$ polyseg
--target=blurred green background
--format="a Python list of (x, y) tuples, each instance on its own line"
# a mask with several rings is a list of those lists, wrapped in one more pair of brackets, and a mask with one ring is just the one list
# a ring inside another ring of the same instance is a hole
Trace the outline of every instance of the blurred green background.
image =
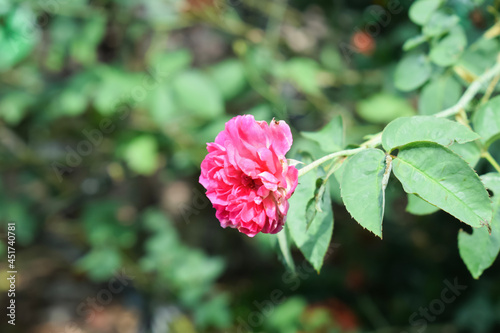
[[(249, 238), (233, 229), (222, 230), (198, 180), (206, 143), (212, 141), (228, 119), (239, 114), (254, 114), (257, 120), (285, 119), (295, 135), (292, 153), (305, 149), (320, 158), (322, 147), (300, 135), (300, 131), (316, 131), (336, 115), (343, 115), (348, 143), (359, 144), (366, 135), (377, 133), (393, 118), (419, 113), (419, 92), (400, 93), (393, 81), (396, 66), (403, 56), (402, 45), (421, 30), (407, 16), (412, 1), (396, 0), (309, 1), (223, 0), (44, 0), (30, 1), (0, 0), (0, 221), (3, 233), (8, 222), (16, 222), (17, 326), (9, 325), (2, 311), (1, 332), (63, 333), (74, 332), (280, 332), (500, 332), (500, 265), (493, 266), (478, 280), (473, 280), (459, 256), (456, 241), (458, 230), (466, 226), (442, 212), (420, 217), (405, 212), (407, 199), (397, 181), (388, 186), (383, 241), (358, 226), (340, 203), (337, 183), (331, 182), (335, 219), (334, 236), (320, 275), (313, 271), (296, 249), (292, 253), (299, 269), (297, 276), (286, 271), (273, 234)], [(499, 20), (500, 1), (449, 0), (446, 5), (460, 20), (470, 42), (476, 39)], [(467, 85), (466, 80), (451, 83), (458, 95), (445, 89), (444, 95), (427, 97), (431, 102), (441, 98), (435, 112), (446, 106), (446, 99), (457, 100)], [(468, 286), (441, 309), (438, 305), (447, 282)], [(478, 66), (499, 52), (497, 38), (494, 45), (471, 60)], [(6, 233), (0, 236), (1, 272), (7, 272)], [(0, 304), (6, 308), (8, 283), (3, 274), (0, 283)], [(453, 70), (433, 67), (436, 83), (426, 94), (439, 90), (439, 76)], [(437, 315), (424, 316), (419, 309), (431, 306)], [(404, 77), (409, 83), (419, 79), (410, 70)], [(481, 161), (476, 169), (482, 173), (492, 170)], [(497, 144), (490, 151), (498, 157), (500, 148)]]

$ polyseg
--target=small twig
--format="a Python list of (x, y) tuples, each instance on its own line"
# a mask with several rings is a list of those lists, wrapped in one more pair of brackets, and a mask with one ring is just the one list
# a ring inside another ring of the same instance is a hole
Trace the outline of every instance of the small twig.
[(344, 150), (327, 155), (319, 159), (314, 161), (311, 163), (300, 169), (298, 173), (298, 177), (299, 177), (305, 174), (327, 161), (340, 156), (346, 156), (353, 155), (362, 150), (367, 149), (363, 147), (358, 148), (345, 150)]
[(500, 75), (498, 75), (493, 78), (488, 87), (480, 102), (481, 105), (487, 102), (491, 96), (491, 95), (493, 92), (495, 87), (500, 79)]
[(482, 157), (484, 157), (496, 170), (496, 171), (500, 173), (500, 166), (488, 151), (486, 151), (482, 153)]

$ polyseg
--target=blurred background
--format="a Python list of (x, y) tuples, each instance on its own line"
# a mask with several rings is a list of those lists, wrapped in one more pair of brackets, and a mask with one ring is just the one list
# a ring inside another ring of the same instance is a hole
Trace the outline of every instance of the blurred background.
[[(296, 249), (291, 250), (298, 269), (297, 275), (287, 272), (273, 234), (250, 238), (232, 229), (222, 229), (198, 179), (207, 141), (212, 141), (228, 119), (238, 114), (252, 114), (259, 120), (284, 119), (291, 125), (294, 137), (293, 153), (305, 149), (320, 158), (324, 153), (318, 144), (300, 135), (300, 131), (316, 131), (336, 115), (343, 115), (348, 144), (360, 144), (366, 135), (377, 133), (393, 118), (419, 113), (419, 92), (401, 93), (394, 88), (394, 69), (404, 54), (401, 46), (421, 29), (408, 18), (409, 0), (338, 1), (276, 0), (89, 0), (0, 0), (0, 242), (1, 332), (55, 333), (214, 332), (500, 332), (500, 265), (495, 264), (478, 280), (473, 280), (460, 258), (457, 247), (457, 231), (466, 226), (443, 212), (417, 217), (406, 212), (407, 198), (397, 181), (389, 183), (383, 241), (361, 228), (347, 213), (340, 200), (337, 182), (330, 181), (335, 215), (334, 235), (320, 275), (315, 272)], [(476, 39), (499, 20), (500, 0), (448, 0), (447, 5), (460, 20), (470, 42)], [(16, 326), (7, 324), (7, 225), (10, 221), (16, 224)], [(479, 66), (500, 52), (497, 44), (472, 61)], [(491, 170), (482, 161), (476, 168), (480, 174)], [(459, 96), (468, 83), (457, 81)], [(498, 144), (490, 152), (498, 157)]]

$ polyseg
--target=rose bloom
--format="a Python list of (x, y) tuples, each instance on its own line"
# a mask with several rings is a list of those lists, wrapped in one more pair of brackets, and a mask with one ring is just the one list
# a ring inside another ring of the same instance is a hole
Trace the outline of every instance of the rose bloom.
[(285, 155), (289, 150), (293, 141), (289, 126), (283, 121), (272, 121), (269, 125), (264, 121), (256, 121), (252, 115), (236, 116), (227, 122), (224, 130), (217, 135), (215, 142), (207, 144), (208, 153), (201, 165), (201, 174), (199, 181), (207, 189), (206, 194), (212, 203), (222, 227), (233, 227), (251, 237), (260, 232), (267, 233), (276, 233), (283, 229), (289, 205), (287, 201), (293, 193), (297, 185), (298, 179), (298, 170), (294, 167), (288, 165)]

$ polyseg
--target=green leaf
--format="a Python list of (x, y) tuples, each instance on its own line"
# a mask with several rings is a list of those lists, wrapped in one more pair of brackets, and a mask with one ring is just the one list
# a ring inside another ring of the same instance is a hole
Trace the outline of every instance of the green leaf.
[(433, 13), (428, 21), (423, 28), (422, 31), (426, 36), (432, 37), (441, 36), (449, 31), (458, 24), (459, 20), (458, 16), (452, 14), (448, 14), (448, 13), (442, 10), (438, 10)]
[(455, 121), (431, 116), (415, 116), (413, 117), (402, 117), (395, 120), (388, 124), (384, 130), (382, 136), (382, 145), (386, 151), (390, 151), (397, 147), (402, 146), (410, 142), (423, 141), (429, 141), (439, 143), (440, 145), (449, 146), (455, 141), (459, 143), (463, 143), (479, 139), (478, 135), (465, 126)]
[(385, 158), (384, 152), (378, 149), (371, 149), (361, 151), (352, 157), (346, 162), (341, 182), (341, 195), (346, 208), (353, 217), (360, 225), (382, 238), (382, 224), (384, 212), (385, 200), (385, 190), (383, 184), (383, 180), (386, 169)]
[(406, 211), (412, 214), (417, 215), (426, 215), (431, 214), (439, 210), (439, 208), (433, 205), (432, 205), (414, 194), (408, 194), (408, 203), (406, 207)]
[(95, 62), (97, 57), (97, 51), (96, 49), (101, 41), (106, 30), (106, 20), (104, 16), (95, 14), (88, 18), (86, 23), (78, 33), (78, 38), (72, 40), (71, 47), (71, 53), (74, 59), (85, 65), (89, 65)]
[(154, 137), (147, 135), (143, 135), (135, 138), (130, 142), (128, 144), (125, 149), (124, 157), (128, 164), (131, 169), (140, 174), (146, 175), (150, 175), (156, 170), (158, 165), (157, 160), (157, 149), (158, 151), (157, 143)]
[[(0, 205), (0, 228), (6, 230), (6, 222), (15, 222), (16, 226), (16, 243), (22, 246), (26, 247), (34, 241), (37, 234), (38, 226), (36, 216), (32, 211), (30, 203), (21, 201), (18, 197), (17, 200), (13, 198), (10, 200), (6, 198), (2, 198)], [(1, 225), (3, 221), (5, 225)]]
[[(228, 115), (226, 116), (218, 117), (213, 120), (201, 128), (199, 128), (193, 138), (199, 142), (208, 142), (213, 141), (216, 136), (225, 128), (225, 124), (232, 118)], [(197, 162), (201, 163), (201, 159)], [(269, 119), (268, 117), (263, 119)]]
[(320, 130), (315, 132), (300, 132), (304, 137), (314, 141), (320, 145), (321, 149), (327, 152), (332, 152), (339, 151), (343, 149), (345, 144), (345, 135), (343, 125), (343, 120), (341, 115), (335, 117), (326, 125)]
[(299, 332), (302, 327), (302, 319), (307, 310), (308, 304), (304, 298), (299, 296), (292, 296), (285, 299), (271, 311), (266, 316), (266, 320), (265, 324), (266, 330), (259, 330), (262, 332), (269, 332), (292, 333)]
[(418, 109), (420, 114), (425, 115), (430, 115), (435, 114), (456, 104), (460, 98), (462, 93), (462, 86), (451, 76), (442, 76), (428, 83), (423, 88), (419, 100)]
[(441, 0), (417, 0), (410, 6), (408, 14), (411, 20), (415, 23), (419, 25), (424, 25), (429, 20), (431, 16), (441, 5), (443, 1)]
[(315, 172), (309, 172), (300, 178), (300, 182), (291, 198), (289, 200), (290, 207), (288, 212), (286, 225), (295, 243), (306, 258), (318, 272), (322, 266), (324, 257), (329, 246), (333, 230), (333, 214), (331, 201), (329, 191), (325, 191), (320, 205), (322, 211), (317, 211), (311, 223), (307, 227), (306, 211), (307, 205), (311, 198), (314, 198), (316, 186), (316, 177)]
[(458, 61), (464, 50), (467, 44), (467, 39), (464, 31), (462, 27), (458, 26), (451, 30), (449, 34), (440, 40), (437, 44), (433, 46), (429, 55), (431, 60), (436, 64), (444, 67), (452, 65)]
[(4, 15), (8, 13), (15, 4), (13, 3), (9, 0), (0, 0), (0, 15)]
[(314, 95), (318, 95), (320, 92), (317, 76), (320, 70), (320, 68), (318, 64), (315, 60), (307, 58), (292, 58), (287, 64), (287, 76), (295, 82), (301, 90), (308, 94)]
[(221, 258), (215, 257), (208, 257), (201, 251), (194, 249), (186, 248), (183, 256), (177, 249), (175, 261), (165, 267), (171, 272), (167, 272), (171, 277), (175, 285), (182, 286), (182, 285), (187, 286), (186, 291), (189, 291), (189, 286), (195, 287), (198, 285), (207, 285), (221, 274), (224, 268), (224, 262)]
[(211, 119), (221, 115), (224, 113), (224, 102), (221, 93), (214, 85), (214, 84), (206, 75), (199, 71), (195, 70), (191, 70), (181, 74), (174, 80), (173, 85), (174, 91), (176, 95), (178, 104), (180, 108), (190, 112), (195, 116), (206, 119)]
[(247, 110), (246, 113), (249, 114), (254, 115), (255, 119), (258, 120), (272, 119), (274, 113), (272, 107), (268, 104), (266, 104), (262, 103), (264, 104), (259, 104)]
[(30, 8), (30, 6), (18, 6), (18, 8), (10, 12), (10, 13), (7, 17), (3, 19), (5, 21), (0, 28), (0, 48), (3, 52), (0, 52), (0, 70), (10, 68), (29, 55), (32, 50), (35, 46), (37, 41), (40, 40), (40, 29), (31, 26), (32, 22), (36, 22), (37, 18)]
[(393, 161), (393, 171), (402, 184), (405, 192), (418, 194), (421, 198), (447, 212), (463, 222), (477, 228), (490, 223), (492, 216), (492, 211), (487, 192), (474, 170), (461, 158), (448, 149), (438, 144), (430, 142), (415, 142), (401, 147), (397, 157)]
[(80, 92), (70, 88), (66, 89), (59, 95), (58, 102), (59, 111), (57, 112), (59, 115), (76, 116), (81, 114), (85, 111), (87, 104), (87, 96), (86, 96)]
[[(52, 99), (48, 112), (49, 116), (55, 118), (62, 116), (76, 116), (81, 114), (86, 110), (92, 95), (96, 90), (99, 76), (91, 70), (78, 73), (60, 87), (60, 93), (57, 97)], [(98, 88), (102, 88), (101, 84)]]
[(423, 85), (430, 77), (432, 71), (432, 67), (429, 61), (427, 60), (425, 55), (421, 53), (413, 53), (408, 55), (400, 61), (396, 68), (394, 79), (396, 88), (402, 91), (411, 91)]
[(408, 39), (407, 39), (403, 46), (403, 50), (406, 51), (408, 51), (420, 45), (428, 40), (428, 37), (424, 35), (420, 35), (412, 37)]
[[(474, 75), (479, 76), (484, 73), (487, 69), (492, 67), (496, 63), (496, 59), (498, 55), (498, 51), (500, 48), (500, 42), (496, 39), (480, 39), (469, 47), (467, 48), (458, 62), (457, 65), (466, 68), (464, 69)], [(487, 86), (486, 84), (484, 90)]]
[(335, 72), (339, 72), (345, 69), (345, 66), (342, 60), (342, 57), (340, 53), (337, 48), (331, 45), (326, 44), (324, 48), (321, 50), (320, 57), (321, 62), (324, 67)]
[(152, 119), (157, 125), (161, 127), (171, 122), (177, 113), (177, 108), (171, 87), (167, 84), (162, 84), (153, 90), (148, 96), (147, 102), (148, 108), (149, 113)]
[(473, 168), (475, 167), (479, 160), (481, 156), (481, 152), (477, 142), (468, 142), (463, 144), (455, 143), (448, 147), (451, 150), (456, 154), (461, 157)]
[(114, 248), (100, 248), (98, 249), (94, 248), (89, 252), (76, 262), (76, 266), (87, 272), (90, 278), (95, 281), (104, 281), (112, 277), (122, 264), (122, 258), (120, 253)]
[(83, 223), (88, 240), (92, 247), (96, 247), (111, 246), (116, 247), (129, 248), (135, 244), (136, 237), (135, 230), (129, 226), (126, 226), (117, 219), (117, 212), (122, 206), (119, 202), (110, 200), (99, 200), (101, 201), (89, 203), (85, 208), (83, 216)]
[(282, 63), (276, 60), (273, 56), (273, 52), (267, 47), (262, 45), (258, 46), (254, 46), (249, 48), (245, 55), (245, 62), (247, 73), (250, 72), (251, 76), (259, 75), (259, 73), (267, 73), (275, 71), (277, 65)]
[(481, 140), (486, 148), (495, 141), (500, 138), (500, 96), (496, 96), (483, 105), (477, 110), (472, 119), (474, 130), (481, 136)]
[(289, 236), (287, 233), (287, 228), (285, 228), (279, 233), (278, 234), (278, 242), (280, 250), (283, 256), (283, 258), (287, 266), (288, 270), (295, 272), (295, 265), (293, 259), (291, 255), (289, 240)]
[(408, 116), (415, 114), (414, 110), (409, 103), (405, 99), (395, 95), (384, 93), (379, 93), (361, 101), (357, 105), (357, 111), (360, 117), (371, 123), (381, 124), (385, 124), (399, 117)]
[(27, 108), (34, 103), (35, 99), (30, 95), (24, 92), (15, 91), (7, 94), (0, 99), (0, 118), (4, 119), (7, 124), (12, 125), (17, 125), (24, 117), (27, 112)]
[(64, 48), (66, 48), (70, 45), (72, 40), (79, 32), (79, 24), (75, 21), (68, 17), (64, 16), (57, 15), (52, 18), (49, 26), (50, 38), (52, 46), (59, 45)]
[(152, 68), (152, 75), (157, 78), (163, 81), (170, 81), (169, 79), (175, 74), (179, 72), (180, 70), (188, 68), (192, 60), (192, 57), (189, 51), (190, 50), (182, 49), (171, 52), (165, 54), (165, 53), (156, 52), (150, 61)]
[(219, 294), (214, 296), (207, 301), (200, 304), (198, 303), (194, 310), (195, 315), (195, 321), (198, 326), (203, 328), (207, 327), (212, 326), (219, 328), (227, 328), (232, 322), (232, 318), (230, 314), (229, 307), (229, 298), (227, 294)]
[(235, 59), (230, 59), (218, 63), (209, 69), (209, 73), (225, 100), (229, 100), (235, 97), (243, 91), (247, 84), (244, 67), (241, 62)]
[(98, 112), (102, 115), (108, 116), (118, 111), (119, 110), (118, 103), (127, 101), (127, 99), (123, 96), (130, 97), (132, 92), (137, 85), (137, 76), (130, 73), (125, 72), (118, 68), (102, 65), (104, 66), (95, 67), (94, 69), (98, 76), (100, 81), (98, 87), (95, 92), (94, 100), (94, 104)]
[(484, 185), (493, 192), (492, 202), (494, 211), (493, 218), (491, 225), (491, 234), (489, 234), (487, 228), (474, 229), (471, 235), (461, 229), (458, 236), (458, 243), (460, 255), (465, 264), (472, 275), (476, 279), (480, 277), (484, 270), (491, 266), (497, 257), (500, 250), (500, 175), (497, 173), (489, 173), (480, 177)]
[(153, 233), (160, 233), (165, 232), (177, 239), (177, 234), (175, 229), (173, 226), (172, 222), (168, 219), (166, 215), (159, 210), (152, 208), (150, 208), (143, 212), (141, 218), (142, 222), (141, 225), (147, 230)]

